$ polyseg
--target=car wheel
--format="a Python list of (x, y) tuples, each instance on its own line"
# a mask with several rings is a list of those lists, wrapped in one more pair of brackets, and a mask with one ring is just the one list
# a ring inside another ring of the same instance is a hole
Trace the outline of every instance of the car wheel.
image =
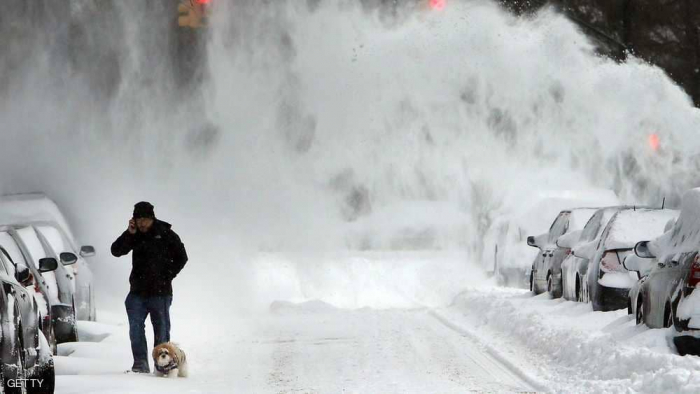
[(42, 355), (46, 356), (50, 349), (48, 342), (44, 335), (40, 331), (39, 346), (39, 360), (34, 368), (34, 374), (30, 377), (33, 379), (38, 379), (38, 383), (35, 385), (30, 383), (27, 389), (27, 394), (53, 394), (55, 389), (55, 368), (53, 358), (49, 356), (48, 359), (42, 358)]
[(535, 293), (534, 282), (533, 272), (531, 270), (530, 279), (530, 291), (534, 293)]
[(53, 325), (52, 323), (49, 331), (49, 335), (47, 339), (48, 342), (51, 350), (52, 355), (57, 355), (57, 342), (55, 332)]
[(579, 302), (583, 302), (581, 291), (580, 279), (577, 275), (576, 280), (576, 287), (575, 292), (576, 301)]
[[(23, 380), (26, 376), (26, 372), (24, 368), (24, 351), (21, 336), (21, 326), (17, 326), (14, 337), (14, 343), (17, 345), (13, 352), (17, 353), (15, 361), (11, 364), (2, 364), (2, 377), (4, 389), (6, 394), (26, 394), (26, 388)], [(8, 383), (13, 380), (12, 384)]]
[(70, 333), (71, 338), (70, 342), (77, 342), (79, 341), (78, 332), (78, 322), (77, 311), (75, 303), (75, 299), (74, 296), (72, 301), (73, 311), (73, 323), (72, 327), (71, 334)]
[(673, 326), (673, 314), (670, 302), (667, 302), (664, 312), (664, 328), (668, 328)]
[(55, 369), (53, 360), (50, 360), (48, 364), (43, 366), (41, 372), (32, 379), (37, 379), (40, 383), (36, 383), (36, 386), (29, 382), (30, 385), (27, 389), (27, 394), (53, 394), (55, 390)]
[(553, 280), (553, 276), (550, 272), (547, 277), (547, 291), (550, 295), (550, 297), (554, 298)]
[(643, 302), (642, 298), (638, 298), (637, 305), (637, 307), (635, 317), (636, 323), (637, 325), (644, 324), (644, 313)]

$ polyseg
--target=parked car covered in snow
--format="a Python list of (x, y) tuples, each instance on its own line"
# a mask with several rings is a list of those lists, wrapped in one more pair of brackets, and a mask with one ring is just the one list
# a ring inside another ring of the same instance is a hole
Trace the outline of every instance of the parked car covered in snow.
[(651, 239), (661, 235), (668, 221), (678, 216), (679, 212), (674, 210), (641, 208), (618, 211), (609, 221), (599, 239), (577, 247), (573, 249), (573, 253), (578, 257), (590, 260), (587, 273), (588, 292), (594, 311), (608, 311), (627, 308), (629, 291), (639, 279), (637, 273), (627, 270), (622, 264), (627, 256), (633, 253), (634, 245), (641, 240)]
[[(589, 302), (587, 280), (588, 260), (571, 253), (566, 256), (562, 264), (562, 275), (563, 297), (568, 300), (582, 302)], [(557, 245), (562, 248), (574, 249), (576, 246), (586, 244), (599, 239), (609, 220), (613, 217), (616, 212), (626, 209), (634, 209), (630, 206), (612, 206), (598, 209), (580, 232), (573, 232), (561, 237), (557, 241)]]
[[(42, 317), (31, 286), (32, 274), (28, 268), (12, 258), (12, 253), (0, 244), (0, 307), (0, 338), (1, 386), (4, 393), (24, 393), (20, 386), (21, 379), (27, 379), (26, 392), (30, 394), (54, 393), (55, 374), (51, 348), (42, 330)], [(41, 272), (54, 271), (58, 266), (57, 261), (52, 258), (41, 260)]]
[(53, 276), (53, 270), (44, 269), (41, 265), (42, 260), (38, 260), (36, 266), (28, 255), (25, 248), (16, 239), (17, 235), (10, 226), (0, 227), (0, 246), (5, 254), (16, 266), (26, 267), (30, 274), (19, 280), (35, 299), (41, 320), (40, 326), (49, 344), (53, 354), (57, 354), (57, 342), (54, 324), (55, 319), (52, 318), (51, 305), (52, 293), (57, 286), (51, 279)]
[(73, 278), (64, 287), (74, 287), (72, 291), (75, 295), (76, 319), (96, 321), (96, 308), (92, 272), (86, 258), (95, 256), (95, 248), (88, 245), (79, 247), (72, 230), (64, 216), (56, 204), (45, 195), (38, 193), (20, 194), (0, 197), (0, 224), (32, 227), (40, 241), (46, 255), (50, 255), (60, 260), (60, 253), (68, 253), (76, 256), (77, 260), (58, 269), (65, 275), (69, 275)]
[(489, 271), (493, 272), (498, 284), (502, 286), (527, 287), (530, 265), (538, 253), (528, 246), (526, 240), (528, 232), (526, 228), (527, 223), (521, 223), (518, 219), (510, 220), (506, 218), (499, 218), (494, 221), (484, 239), (483, 261), (493, 261)]
[[(668, 285), (665, 268), (667, 268), (665, 264), (659, 264), (655, 258), (643, 258), (636, 255), (636, 253), (627, 256), (623, 262), (623, 266), (630, 271), (636, 272), (640, 278), (630, 290), (628, 294), (628, 314), (634, 315), (637, 324), (645, 324), (651, 328), (661, 328), (670, 327), (672, 324), (669, 304), (664, 302), (660, 303), (656, 303), (648, 302), (644, 305), (644, 300), (658, 299), (669, 300), (674, 287)], [(664, 233), (672, 229), (676, 220), (672, 219), (665, 226)], [(665, 296), (659, 296), (659, 294), (665, 294)], [(647, 282), (651, 277), (651, 282)]]
[[(484, 236), (483, 240), (484, 246), (481, 259), (486, 263), (486, 270), (494, 273), (499, 285), (523, 287), (528, 287), (531, 269), (535, 260), (541, 256), (539, 251), (529, 246), (527, 242), (527, 236), (531, 234), (538, 234), (546, 232), (552, 225), (551, 218), (555, 217), (562, 211), (574, 206), (616, 204), (618, 199), (610, 190), (562, 190), (538, 191), (528, 196), (518, 193), (517, 200), (518, 211), (514, 212), (503, 210), (496, 215)], [(522, 200), (528, 201), (523, 204)]]
[[(642, 302), (637, 307), (643, 321), (648, 324), (658, 326), (658, 311), (663, 310), (663, 326), (673, 325), (674, 343), (680, 355), (692, 354), (700, 356), (700, 291), (697, 290), (700, 285), (700, 188), (689, 190), (683, 197), (680, 217), (667, 232), (651, 241), (640, 242), (635, 247), (635, 254), (639, 257), (657, 262), (641, 285), (638, 298)], [(637, 259), (628, 263), (631, 269), (644, 269)]]
[[(8, 231), (20, 247), (28, 265), (36, 277), (41, 276), (44, 287), (41, 293), (47, 296), (54, 335), (57, 343), (72, 342), (78, 341), (77, 320), (76, 310), (74, 278), (72, 274), (72, 269), (66, 266), (73, 264), (77, 261), (77, 256), (72, 253), (62, 253), (58, 256), (48, 250), (40, 233), (31, 225), (11, 225)], [(49, 272), (40, 272), (39, 268), (41, 260), (45, 258), (52, 258), (60, 262), (56, 270)]]
[(536, 295), (548, 291), (554, 299), (562, 296), (562, 283), (561, 264), (566, 256), (571, 253), (571, 249), (557, 246), (556, 242), (561, 237), (581, 230), (598, 208), (576, 208), (561, 211), (552, 224), (548, 233), (537, 236), (528, 237), (528, 245), (539, 249), (540, 253), (533, 263), (530, 278), (531, 289)]

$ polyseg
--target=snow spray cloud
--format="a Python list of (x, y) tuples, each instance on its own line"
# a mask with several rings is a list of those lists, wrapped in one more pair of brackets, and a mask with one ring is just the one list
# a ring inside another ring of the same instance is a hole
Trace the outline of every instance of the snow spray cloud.
[[(321, 0), (264, 2), (248, 0), (217, 2), (203, 53), (181, 51), (193, 39), (173, 32), (174, 1), (52, 2), (38, 1), (8, 1), (17, 18), (2, 18), (3, 39), (8, 49), (0, 54), (1, 82), (0, 192), (46, 191), (64, 207), (82, 239), (97, 244), (104, 260), (95, 263), (104, 297), (122, 297), (129, 265), (106, 257), (109, 243), (125, 225), (133, 203), (144, 198), (155, 202), (157, 215), (173, 222), (189, 248), (192, 260), (178, 287), (214, 296), (217, 291), (205, 277), (224, 281), (243, 295), (250, 275), (244, 251), (321, 250), (345, 247), (396, 247), (393, 231), (404, 231), (413, 220), (420, 236), (426, 215), (416, 214), (431, 206), (438, 212), (428, 220), (452, 228), (455, 216), (466, 224), (455, 231), (428, 233), (429, 246), (465, 248), (476, 245), (493, 209), (501, 208), (503, 197), (532, 190), (590, 187), (614, 188), (626, 202), (659, 203), (662, 196), (675, 196), (696, 182), (698, 114), (684, 93), (659, 70), (633, 59), (622, 65), (597, 57), (590, 42), (566, 19), (548, 10), (528, 19), (516, 19), (487, 1), (449, 1), (443, 9), (431, 9), (426, 2), (340, 1)], [(206, 58), (192, 82), (184, 82), (180, 68)], [(659, 149), (651, 149), (647, 142), (651, 134), (659, 137)]]

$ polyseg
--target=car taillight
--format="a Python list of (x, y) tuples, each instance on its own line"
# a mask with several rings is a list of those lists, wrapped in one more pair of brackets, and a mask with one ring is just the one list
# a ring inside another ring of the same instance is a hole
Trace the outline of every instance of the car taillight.
[(695, 258), (691, 266), (690, 273), (688, 277), (687, 284), (688, 287), (696, 287), (700, 281), (700, 254), (695, 256)]
[(571, 254), (572, 253), (572, 249), (566, 249), (565, 252), (567, 256)]
[(602, 272), (612, 272), (621, 271), (622, 266), (619, 259), (617, 251), (606, 251), (601, 259), (600, 266)]

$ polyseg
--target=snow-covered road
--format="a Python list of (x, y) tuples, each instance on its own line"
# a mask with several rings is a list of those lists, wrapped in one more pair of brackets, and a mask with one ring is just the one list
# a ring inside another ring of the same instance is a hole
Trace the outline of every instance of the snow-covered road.
[(322, 393), (359, 392), (363, 393), (396, 392), (421, 392), (462, 393), (471, 391), (486, 392), (510, 392), (533, 391), (532, 387), (506, 366), (491, 356), (477, 343), (445, 325), (427, 310), (377, 310), (364, 309), (355, 311), (328, 311), (300, 314), (295, 309), (275, 318), (266, 336), (271, 339), (266, 343), (273, 347), (273, 368), (269, 375), (271, 388), (278, 392), (315, 392)]
[[(256, 269), (255, 289), (266, 289), (267, 299), (250, 294), (244, 301), (252, 303), (254, 297), (264, 307), (246, 311), (237, 310), (231, 298), (216, 300), (193, 293), (177, 291), (173, 305), (173, 339), (187, 351), (191, 377), (171, 380), (123, 373), (132, 364), (125, 311), (99, 311), (98, 322), (79, 322), (81, 342), (58, 345), (56, 394), (149, 394), (161, 392), (197, 394), (238, 393), (376, 393), (474, 392), (633, 393), (696, 393), (700, 388), (700, 358), (676, 355), (669, 330), (637, 326), (628, 311), (593, 312), (590, 305), (550, 298), (546, 293), (535, 297), (528, 290), (498, 288), (476, 268), (466, 263), (461, 254), (413, 253), (367, 253), (333, 257), (318, 265), (307, 259), (301, 266), (281, 256), (265, 255), (251, 266)], [(151, 327), (147, 324), (147, 336), (152, 344)], [(219, 287), (211, 294), (226, 294)]]
[(59, 376), (57, 393), (151, 393), (164, 388), (173, 393), (229, 393), (233, 392), (308, 393), (372, 393), (439, 392), (443, 393), (486, 392), (532, 392), (534, 388), (508, 365), (491, 356), (482, 344), (450, 327), (428, 309), (404, 310), (340, 310), (319, 302), (298, 305), (277, 302), (271, 309), (271, 313), (250, 323), (258, 328), (243, 334), (235, 333), (203, 337), (198, 344), (186, 349), (192, 366), (191, 378), (170, 381), (149, 376), (122, 375), (129, 359), (126, 326), (83, 324), (83, 332), (109, 330), (113, 333), (101, 342), (62, 345), (61, 353), (68, 356), (58, 358), (58, 372), (62, 374), (78, 373), (82, 375)]
[(169, 380), (147, 375), (123, 374), (131, 363), (125, 318), (119, 313), (102, 313), (102, 323), (80, 322), (82, 343), (61, 344), (57, 359), (57, 394), (105, 393), (110, 394), (147, 394), (164, 391), (175, 393), (396, 393), (453, 392), (656, 393), (664, 392), (695, 393), (700, 387), (700, 360), (696, 357), (677, 355), (669, 341), (669, 331), (637, 326), (624, 310), (612, 312), (593, 312), (589, 305), (549, 299), (544, 295), (534, 297), (524, 290), (482, 288), (465, 290), (449, 306), (440, 308), (339, 309), (317, 300), (301, 303), (274, 302), (265, 314), (240, 317), (235, 325), (221, 323), (224, 319), (212, 322), (190, 321), (187, 326), (181, 319), (176, 333), (187, 353), (191, 371), (190, 378)]

